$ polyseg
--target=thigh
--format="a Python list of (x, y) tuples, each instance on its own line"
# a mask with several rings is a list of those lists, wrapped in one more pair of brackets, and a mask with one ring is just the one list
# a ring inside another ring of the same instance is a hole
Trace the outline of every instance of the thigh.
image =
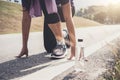
[(62, 9), (64, 17), (65, 18), (71, 18), (72, 16), (71, 4), (69, 2), (67, 3), (63, 5), (62, 4)]
[[(75, 9), (73, 1), (69, 2), (69, 0), (56, 0), (56, 3), (58, 7), (56, 8), (58, 8), (58, 12), (61, 20), (63, 22), (65, 22), (64, 16), (66, 16), (71, 15), (72, 13), (72, 17), (73, 17), (75, 13)], [(64, 11), (64, 15), (63, 14)]]

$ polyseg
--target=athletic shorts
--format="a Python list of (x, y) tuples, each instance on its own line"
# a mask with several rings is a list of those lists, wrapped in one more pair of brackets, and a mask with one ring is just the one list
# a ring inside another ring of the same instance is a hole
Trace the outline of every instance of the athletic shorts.
[(22, 4), (23, 10), (27, 11), (31, 10), (30, 9), (31, 0), (22, 0)]
[(47, 24), (53, 24), (59, 22), (60, 20), (58, 13), (56, 13), (48, 14), (45, 4), (45, 1), (44, 0), (40, 0), (40, 4), (43, 12), (44, 14), (45, 20)]
[(59, 5), (63, 5), (69, 2), (69, 0), (56, 0), (56, 3), (59, 7)]
[[(45, 4), (45, 1), (43, 0), (39, 0), (40, 2), (40, 4), (44, 14), (46, 22), (49, 24), (53, 24), (59, 22), (60, 21), (59, 17), (57, 13), (48, 14)], [(22, 3), (23, 11), (29, 11), (30, 10), (31, 0), (22, 0)]]

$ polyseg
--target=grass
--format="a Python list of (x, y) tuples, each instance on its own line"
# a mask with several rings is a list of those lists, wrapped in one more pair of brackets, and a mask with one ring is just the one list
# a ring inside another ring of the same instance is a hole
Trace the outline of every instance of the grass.
[[(22, 23), (21, 25), (22, 17), (22, 9), (21, 5), (13, 3), (2, 1), (0, 1), (0, 34), (4, 34), (15, 33), (21, 33), (21, 27)], [(90, 20), (79, 17), (74, 16), (76, 17), (73, 18), (76, 28), (80, 27), (95, 26), (101, 25), (101, 24)], [(38, 18), (34, 18), (32, 19), (31, 28), (31, 32), (36, 31), (43, 31), (43, 25), (44, 17), (40, 17)], [(62, 23), (62, 26), (65, 26), (65, 23)]]
[[(111, 80), (120, 80), (120, 43), (119, 42), (120, 38), (119, 38), (115, 41), (117, 42), (113, 45), (111, 45), (111, 52), (114, 54), (115, 58), (115, 63), (112, 69), (110, 70), (109, 71), (110, 75), (108, 76), (111, 77)], [(106, 78), (107, 80), (107, 77)]]
[(108, 45), (110, 52), (113, 53), (114, 57), (114, 62), (110, 63), (113, 65), (109, 65), (112, 67), (108, 68), (108, 69), (105, 73), (101, 74), (103, 75), (99, 77), (100, 78), (96, 80), (120, 80), (120, 42), (119, 44), (120, 38), (119, 38), (114, 41), (116, 43), (112, 44), (111, 45), (112, 42), (109, 44)]

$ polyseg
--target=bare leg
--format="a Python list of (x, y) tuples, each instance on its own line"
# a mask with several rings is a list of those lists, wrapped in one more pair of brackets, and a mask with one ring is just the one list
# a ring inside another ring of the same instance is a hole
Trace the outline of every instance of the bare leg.
[[(62, 32), (60, 22), (53, 24), (49, 24), (49, 26), (55, 36), (57, 43), (53, 50), (52, 55), (51, 53), (51, 58), (60, 58), (58, 59), (63, 58), (66, 56), (66, 48), (63, 36), (62, 37)], [(57, 57), (57, 55), (58, 55), (58, 56)]]
[(28, 49), (27, 45), (28, 41), (29, 33), (31, 22), (31, 18), (28, 11), (24, 10), (23, 12), (22, 25), (22, 38), (23, 42), (22, 40), (23, 44), (22, 49), (20, 53), (17, 57), (18, 58), (20, 58), (24, 55), (26, 55), (27, 58), (28, 54)]
[(74, 24), (72, 18), (71, 6), (70, 3), (68, 3), (62, 6), (63, 13), (66, 23), (67, 28), (69, 33), (70, 39), (71, 44), (70, 42), (71, 48), (71, 54), (69, 58), (67, 59), (71, 60), (74, 55), (75, 57), (75, 48), (76, 44), (75, 33)]
[(60, 41), (64, 39), (63, 38), (61, 28), (61, 23), (59, 21), (58, 23), (52, 24), (48, 24), (49, 26), (56, 38), (56, 40)]

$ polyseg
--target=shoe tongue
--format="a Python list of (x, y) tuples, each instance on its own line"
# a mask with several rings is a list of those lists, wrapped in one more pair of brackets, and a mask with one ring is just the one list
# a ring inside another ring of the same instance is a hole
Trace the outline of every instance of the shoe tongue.
[(58, 46), (59, 45), (61, 45), (65, 44), (63, 40), (59, 41), (57, 41)]
[(63, 41), (57, 41), (58, 46), (59, 45), (63, 44)]

